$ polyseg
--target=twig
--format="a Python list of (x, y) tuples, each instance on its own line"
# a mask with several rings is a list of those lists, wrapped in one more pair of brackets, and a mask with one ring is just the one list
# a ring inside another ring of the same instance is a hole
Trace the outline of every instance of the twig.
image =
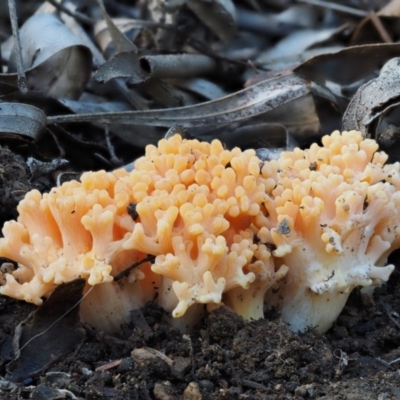
[(49, 361), (42, 367), (37, 370), (34, 371), (29, 373), (29, 376), (30, 378), (35, 377), (39, 375), (56, 363), (62, 359), (62, 354), (58, 354), (60, 355), (52, 355)]
[(347, 353), (341, 350), (341, 349), (337, 349), (333, 351), (333, 356), (338, 359), (339, 359), (337, 367), (335, 367), (335, 374), (336, 378), (339, 378), (342, 374), (346, 367), (348, 366), (349, 360)]
[(386, 363), (389, 365), (390, 365), (400, 361), (400, 358), (398, 358), (392, 361)]
[(55, 0), (46, 0), (57, 9), (62, 12), (74, 18), (78, 21), (93, 26), (96, 22), (96, 21), (82, 13), (78, 11), (71, 10), (61, 3), (59, 3)]
[(135, 263), (114, 277), (114, 281), (117, 281), (122, 279), (123, 278), (128, 276), (132, 269), (139, 267), (142, 264), (146, 262), (152, 262), (155, 260), (155, 256), (150, 255)]
[(182, 339), (186, 341), (188, 343), (189, 347), (189, 356), (191, 360), (191, 369), (190, 374), (193, 380), (196, 380), (195, 370), (196, 366), (196, 363), (194, 355), (193, 344), (190, 335), (186, 334), (182, 334)]
[(188, 40), (188, 44), (196, 50), (201, 53), (208, 56), (220, 61), (226, 62), (239, 65), (242, 66), (246, 66), (248, 61), (244, 60), (237, 60), (227, 57), (222, 56), (218, 54), (212, 50), (210, 50), (210, 47), (206, 44), (199, 40), (194, 38), (189, 38)]
[(115, 166), (121, 166), (122, 164), (121, 160), (116, 156), (113, 144), (112, 144), (110, 136), (109, 127), (107, 124), (105, 127), (105, 137), (108, 150), (110, 155), (111, 161), (111, 162), (115, 164)]
[(296, 0), (299, 2), (317, 6), (322, 8), (326, 8), (337, 11), (349, 14), (360, 17), (364, 17), (367, 16), (368, 12), (339, 4), (331, 2), (329, 2), (321, 0)]
[(375, 12), (370, 12), (369, 15), (371, 21), (382, 40), (386, 43), (393, 43), (393, 39), (392, 38), (389, 34), (382, 22), (380, 18)]
[(269, 389), (264, 385), (247, 379), (243, 379), (242, 377), (241, 381), (242, 385), (247, 387), (259, 390), (263, 390), (264, 391)]
[(393, 316), (394, 312), (395, 313), (391, 307), (387, 304), (381, 301), (379, 303), (382, 307), (389, 319), (394, 323), (396, 327), (400, 329), (400, 322), (397, 321)]
[(57, 136), (53, 131), (53, 130), (47, 127), (46, 130), (52, 137), (56, 145), (59, 152), (59, 158), (64, 158), (65, 156), (65, 151), (57, 137)]
[(12, 29), (14, 40), (14, 44), (16, 52), (16, 59), (18, 79), (18, 89), (22, 94), (26, 94), (28, 91), (26, 77), (24, 70), (22, 58), (21, 46), (18, 25), (18, 20), (16, 10), (15, 0), (8, 0), (9, 11)]
[(70, 176), (72, 177), (65, 180), (79, 179), (79, 177), (81, 174), (75, 171), (63, 171), (65, 172), (61, 172), (57, 175), (56, 182), (56, 186), (58, 187), (62, 185), (62, 183), (61, 179), (65, 176), (71, 175)]

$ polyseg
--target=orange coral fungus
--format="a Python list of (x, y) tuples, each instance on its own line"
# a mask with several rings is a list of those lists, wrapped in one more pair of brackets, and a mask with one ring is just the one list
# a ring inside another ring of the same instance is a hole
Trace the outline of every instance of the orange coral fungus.
[[(121, 170), (111, 173), (102, 171), (82, 174), (81, 182), (68, 182), (42, 196), (36, 191), (28, 193), (18, 208), (19, 220), (6, 223), (3, 230), (4, 238), (0, 239), (0, 255), (18, 262), (19, 267), (13, 272), (5, 274), (5, 283), (0, 289), (1, 293), (38, 304), (54, 290), (55, 285), (81, 277), (87, 279), (88, 285), (96, 285), (95, 291), (85, 301), (90, 307), (83, 307), (83, 315), (94, 325), (101, 315), (91, 318), (90, 306), (97, 309), (96, 315), (114, 301), (110, 298), (100, 300), (101, 292), (109, 292), (114, 276), (147, 254), (158, 256), (150, 269), (145, 266), (133, 271), (127, 284), (115, 286), (116, 297), (121, 298), (128, 292), (140, 306), (140, 300), (152, 298), (158, 290), (160, 303), (180, 318), (193, 303), (220, 303), (223, 293), (237, 287), (247, 289), (256, 279), (255, 272), (263, 274), (263, 268), (267, 269), (269, 274), (263, 285), (267, 287), (274, 282), (274, 269), (265, 246), (253, 242), (252, 223), (261, 212), (261, 206), (275, 185), (273, 179), (261, 177), (260, 163), (253, 150), (242, 151), (236, 148), (231, 151), (225, 149), (218, 140), (208, 143), (192, 140), (184, 140), (177, 135), (167, 140), (160, 140), (158, 147), (147, 146), (145, 156), (136, 161), (134, 170), (130, 173)], [(138, 217), (134, 222), (126, 209), (130, 203), (135, 203)], [(257, 308), (262, 309), (262, 297), (258, 302)], [(240, 299), (231, 301), (233, 309)], [(142, 286), (144, 281), (148, 283), (144, 291)], [(126, 315), (116, 321), (126, 320)]]
[[(38, 304), (53, 291), (56, 285), (82, 276), (92, 288), (81, 309), (81, 315), (87, 321), (105, 330), (116, 330), (122, 322), (129, 320), (129, 311), (156, 297), (159, 304), (187, 325), (193, 322), (187, 310), (195, 304), (219, 304), (223, 302), (247, 319), (262, 317), (264, 300), (281, 308), (283, 317), (295, 332), (311, 326), (322, 332), (329, 328), (340, 312), (351, 290), (357, 286), (366, 286), (386, 281), (393, 270), (393, 265), (385, 265), (389, 253), (400, 246), (400, 179), (399, 164), (386, 164), (387, 156), (379, 152), (375, 141), (362, 138), (360, 132), (334, 133), (322, 139), (323, 146), (313, 145), (308, 149), (282, 153), (279, 159), (261, 163), (253, 150), (226, 150), (217, 139), (210, 143), (183, 139), (178, 135), (160, 141), (158, 146), (147, 146), (145, 155), (136, 161), (134, 171), (96, 172), (82, 174), (81, 182), (71, 181), (43, 195), (36, 191), (29, 192), (20, 204), (18, 221), (7, 222), (3, 228), (4, 238), (0, 239), (0, 256), (16, 261), (19, 267), (11, 273), (3, 273), (1, 293)], [(131, 271), (126, 279), (115, 283), (115, 276), (148, 254), (156, 256), (153, 264), (146, 263)], [(138, 218), (132, 219), (127, 210), (133, 202)]]
[(293, 331), (302, 331), (311, 326), (322, 332), (326, 331), (337, 318), (353, 288), (386, 281), (393, 270), (393, 265), (385, 266), (388, 254), (400, 246), (400, 182), (399, 163), (384, 165), (388, 156), (382, 152), (377, 152), (378, 146), (374, 140), (363, 139), (360, 132), (352, 131), (342, 133), (336, 132), (322, 139), (323, 147), (314, 144), (307, 150), (296, 149), (292, 152), (284, 152), (275, 163), (275, 168), (279, 171), (278, 185), (273, 191), (273, 203), (268, 208), (270, 215), (267, 222), (263, 217), (257, 223), (261, 228), (258, 235), (263, 242), (273, 243), (276, 248), (273, 252), (277, 263), (281, 262), (288, 266), (288, 273), (277, 289), (266, 294), (268, 302), (280, 305), (283, 319), (287, 321)]

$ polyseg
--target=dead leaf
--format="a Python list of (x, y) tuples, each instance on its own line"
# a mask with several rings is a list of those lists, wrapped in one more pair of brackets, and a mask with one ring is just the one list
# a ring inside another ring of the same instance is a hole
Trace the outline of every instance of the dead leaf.
[(139, 58), (135, 52), (120, 52), (111, 58), (96, 71), (95, 78), (97, 82), (106, 82), (112, 79), (121, 77), (128, 78), (130, 84), (136, 84), (141, 83), (151, 78), (157, 79), (174, 78), (189, 78), (209, 73), (216, 69), (218, 65), (212, 58), (204, 55), (196, 54), (166, 55), (143, 56)]
[(390, 162), (400, 161), (400, 104), (399, 100), (400, 94), (400, 58), (394, 58), (385, 64), (380, 73), (379, 77), (368, 82), (361, 87), (351, 101), (343, 117), (342, 130), (350, 130), (354, 129), (362, 132), (364, 137), (374, 138), (379, 144), (381, 149), (385, 151), (389, 154)]
[(58, 286), (48, 299), (24, 321), (20, 323), (16, 329), (14, 339), (14, 352), (17, 357), (6, 366), (10, 381), (21, 382), (27, 378), (38, 374), (65, 355), (73, 351), (84, 336), (84, 332), (81, 326), (79, 314), (79, 302), (82, 297), (83, 289), (86, 283), (84, 279), (80, 279)]
[[(84, 101), (89, 96), (84, 96), (81, 101), (78, 101), (66, 99), (60, 99), (59, 103), (65, 106), (72, 112), (77, 114), (98, 113), (127, 111), (131, 109), (128, 103), (120, 102), (108, 102), (101, 98), (93, 98), (88, 101)], [(137, 146), (144, 147), (150, 143), (156, 143), (164, 134), (155, 129), (144, 131), (143, 127), (139, 127), (134, 125), (110, 124), (109, 127), (110, 131), (126, 141), (126, 142), (134, 144)], [(102, 126), (102, 124), (93, 123), (98, 126)], [(73, 143), (73, 147), (78, 144)]]
[(380, 10), (376, 13), (380, 16), (393, 17), (400, 17), (400, 1), (398, 0), (391, 0)]
[[(89, 49), (81, 43), (63, 23), (56, 16), (49, 14), (37, 14), (28, 19), (20, 29), (20, 36), (22, 44), (22, 50), (23, 66), (26, 71), (27, 85), (30, 90), (39, 91), (49, 96), (75, 99), (79, 97), (89, 79), (91, 71), (91, 54)], [(16, 68), (15, 58), (16, 54), (15, 48), (11, 53), (9, 63), (9, 73), (0, 74), (0, 82), (12, 86), (17, 87), (17, 73), (12, 73)]]
[[(174, 27), (171, 25), (165, 24), (153, 21), (142, 20), (125, 18), (111, 18), (112, 22), (118, 30), (123, 34), (127, 36), (130, 41), (134, 41), (139, 33), (140, 29), (145, 28), (163, 28)], [(96, 41), (103, 53), (107, 53), (107, 49), (108, 49), (113, 40), (108, 29), (106, 20), (101, 20), (95, 24), (94, 29), (94, 33)]]
[(118, 52), (135, 51), (137, 52), (137, 48), (119, 29), (114, 23), (107, 13), (104, 5), (103, 0), (97, 0), (97, 2), (100, 6), (107, 25), (108, 30), (114, 44)]
[(135, 111), (58, 116), (48, 117), (48, 123), (83, 122), (94, 122), (108, 124), (113, 123), (158, 126), (168, 127), (174, 124), (179, 124), (186, 127), (205, 127), (210, 126), (214, 127), (250, 118), (264, 113), (309, 93), (309, 85), (307, 81), (292, 75), (285, 76), (266, 80), (225, 97), (193, 106), (157, 110)]
[(334, 89), (331, 84), (338, 85), (335, 94), (346, 97), (349, 93), (345, 92), (341, 89), (360, 81), (358, 87), (351, 87), (354, 92), (363, 83), (376, 76), (377, 72), (386, 62), (392, 58), (400, 55), (400, 44), (369, 44), (371, 45), (352, 46), (331, 54), (325, 54), (317, 56), (307, 61), (295, 69), (294, 72), (305, 79), (315, 82), (330, 89)]
[(346, 28), (346, 26), (342, 26), (338, 28), (321, 29), (317, 30), (310, 29), (298, 30), (286, 36), (275, 45), (271, 47), (266, 51), (259, 55), (256, 60), (257, 65), (261, 65), (267, 62), (269, 65), (273, 63), (274, 59), (289, 57), (300, 54), (312, 47), (323, 43), (332, 39)]
[(177, 87), (182, 88), (194, 93), (199, 96), (207, 100), (214, 100), (228, 95), (228, 93), (221, 88), (216, 84), (210, 80), (205, 79), (201, 78), (186, 79), (188, 80), (179, 79), (173, 80), (173, 84)]
[[(319, 15), (316, 8), (301, 4), (297, 5), (294, 5), (286, 9), (279, 13), (274, 13), (266, 11), (262, 12), (251, 10), (237, 6), (237, 23), (238, 29), (248, 31), (281, 37), (289, 34), (301, 28), (317, 28)], [(300, 14), (302, 18), (298, 18)]]
[(353, 129), (361, 131), (365, 137), (375, 137), (373, 130), (373, 124), (375, 120), (381, 116), (383, 111), (392, 104), (393, 101), (397, 101), (400, 94), (400, 58), (393, 58), (385, 64), (380, 73), (379, 77), (368, 82), (359, 88), (356, 94), (352, 99), (343, 117), (343, 124), (342, 126), (344, 130), (351, 130)]
[(148, 77), (148, 73), (141, 68), (138, 56), (136, 51), (131, 51), (127, 52), (120, 52), (116, 54), (99, 67), (95, 74), (95, 80), (100, 83), (105, 83), (116, 78), (129, 78), (134, 83), (139, 83), (145, 81)]
[(219, 139), (229, 148), (232, 148), (238, 146), (243, 149), (250, 148), (257, 148), (270, 149), (282, 151), (282, 149), (289, 149), (289, 134), (285, 126), (281, 124), (264, 122), (258, 123), (256, 122), (252, 124), (247, 124), (232, 130), (224, 130), (218, 134)]
[(236, 15), (235, 6), (232, 0), (210, 0), (206, 1), (202, 0), (187, 0), (187, 5), (203, 23), (207, 27), (218, 36), (221, 40), (226, 41), (232, 39), (236, 32)]
[(22, 135), (25, 140), (37, 140), (45, 128), (46, 126), (46, 116), (43, 111), (31, 105), (20, 103), (0, 103), (0, 140), (5, 139), (21, 139), (20, 135)]

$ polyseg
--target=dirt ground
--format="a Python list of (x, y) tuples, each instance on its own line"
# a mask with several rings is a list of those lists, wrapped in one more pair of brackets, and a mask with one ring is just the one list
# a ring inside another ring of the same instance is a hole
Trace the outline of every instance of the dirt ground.
[[(376, 290), (373, 301), (355, 291), (336, 324), (326, 335), (319, 336), (311, 332), (299, 335), (290, 332), (273, 312), (266, 314), (265, 319), (247, 323), (224, 307), (218, 309), (203, 320), (201, 325), (189, 335), (183, 335), (164, 322), (163, 311), (152, 303), (132, 315), (132, 324), (122, 327), (120, 335), (110, 336), (84, 325), (83, 340), (65, 357), (52, 360), (40, 370), (30, 374), (17, 384), (6, 379), (6, 366), (12, 357), (11, 344), (15, 328), (35, 307), (6, 297), (0, 297), (0, 340), (1, 344), (0, 381), (0, 399), (160, 399), (210, 400), (221, 399), (332, 399), (361, 400), (372, 399), (387, 400), (400, 398), (400, 272), (396, 271), (387, 285)], [(45, 349), (37, 348), (38, 354)]]

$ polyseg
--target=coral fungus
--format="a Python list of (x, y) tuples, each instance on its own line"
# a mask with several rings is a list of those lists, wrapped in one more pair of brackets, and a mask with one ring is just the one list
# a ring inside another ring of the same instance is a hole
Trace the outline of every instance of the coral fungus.
[[(38, 304), (54, 290), (55, 285), (81, 277), (86, 278), (89, 286), (97, 286), (84, 301), (82, 314), (85, 320), (106, 329), (105, 320), (111, 317), (113, 330), (120, 322), (128, 320), (132, 300), (124, 308), (122, 298), (132, 298), (138, 307), (158, 293), (158, 301), (177, 318), (183, 316), (188, 308), (195, 303), (220, 303), (223, 293), (237, 287), (248, 289), (258, 274), (263, 275), (264, 287), (275, 282), (274, 271), (266, 247), (253, 242), (252, 223), (261, 211), (261, 205), (275, 184), (273, 180), (261, 176), (259, 162), (253, 150), (242, 151), (237, 148), (227, 151), (217, 139), (211, 143), (182, 139), (178, 135), (166, 140), (160, 140), (158, 147), (148, 145), (145, 156), (136, 161), (134, 170), (129, 174), (121, 169), (110, 174), (103, 171), (82, 174), (81, 182), (68, 182), (41, 196), (37, 191), (29, 192), (18, 208), (19, 220), (6, 223), (3, 230), (4, 238), (0, 240), (0, 255), (18, 262), (19, 266), (12, 274), (5, 274), (5, 283), (0, 289), (1, 293)], [(127, 283), (114, 284), (115, 302), (110, 296), (110, 283), (115, 275), (147, 254), (157, 256), (151, 270), (145, 265), (131, 273)], [(137, 219), (133, 220), (126, 210), (131, 203), (136, 204)], [(256, 307), (262, 311), (263, 297), (258, 297)], [(101, 314), (101, 309), (110, 310), (106, 319)], [(100, 295), (107, 290), (107, 299)], [(231, 302), (234, 309), (239, 300)], [(144, 290), (142, 282), (148, 282)]]
[[(196, 304), (220, 305), (222, 301), (246, 319), (262, 318), (264, 300), (281, 308), (283, 317), (296, 332), (311, 326), (322, 332), (329, 328), (338, 315), (352, 289), (357, 286), (366, 286), (386, 281), (393, 269), (392, 265), (385, 266), (388, 254), (399, 246), (400, 175), (398, 163), (385, 165), (387, 155), (377, 152), (377, 144), (354, 132), (334, 133), (323, 138), (323, 146), (313, 144), (309, 149), (283, 153), (277, 161), (261, 162), (254, 150), (226, 150), (217, 139), (211, 143), (183, 139), (177, 135), (160, 141), (158, 146), (148, 145), (144, 156), (136, 161), (134, 171), (90, 172), (82, 175), (81, 182), (71, 181), (43, 195), (36, 191), (29, 192), (18, 206), (19, 220), (6, 222), (3, 229), (4, 238), (0, 239), (0, 255), (18, 263), (18, 268), (2, 276), (1, 293), (39, 305), (60, 284), (81, 277), (87, 280), (87, 289), (92, 288), (80, 310), (83, 319), (105, 330), (113, 331), (129, 319), (129, 311), (154, 297), (174, 318), (181, 318), (186, 325), (192, 323), (190, 309)], [(147, 255), (155, 255), (155, 261), (131, 270), (126, 278), (117, 282), (113, 278)], [(128, 211), (133, 206), (136, 211), (133, 219)]]
[(400, 176), (398, 163), (385, 165), (387, 155), (378, 151), (378, 143), (369, 139), (364, 140), (358, 131), (335, 133), (322, 139), (323, 147), (316, 144), (305, 150), (296, 149), (292, 152), (284, 152), (276, 163), (276, 167), (279, 172), (278, 185), (273, 191), (273, 205), (268, 208), (270, 215), (267, 221), (260, 220), (257, 225), (261, 227), (258, 235), (263, 242), (273, 243), (276, 248), (273, 252), (275, 259), (289, 267), (288, 273), (279, 286), (267, 294), (267, 303), (280, 306), (283, 319), (289, 323), (292, 330), (303, 331), (310, 326), (321, 332), (326, 331), (337, 318), (352, 290), (358, 286), (368, 286), (386, 281), (393, 270), (393, 265), (385, 266), (389, 253), (399, 247), (400, 229)]

